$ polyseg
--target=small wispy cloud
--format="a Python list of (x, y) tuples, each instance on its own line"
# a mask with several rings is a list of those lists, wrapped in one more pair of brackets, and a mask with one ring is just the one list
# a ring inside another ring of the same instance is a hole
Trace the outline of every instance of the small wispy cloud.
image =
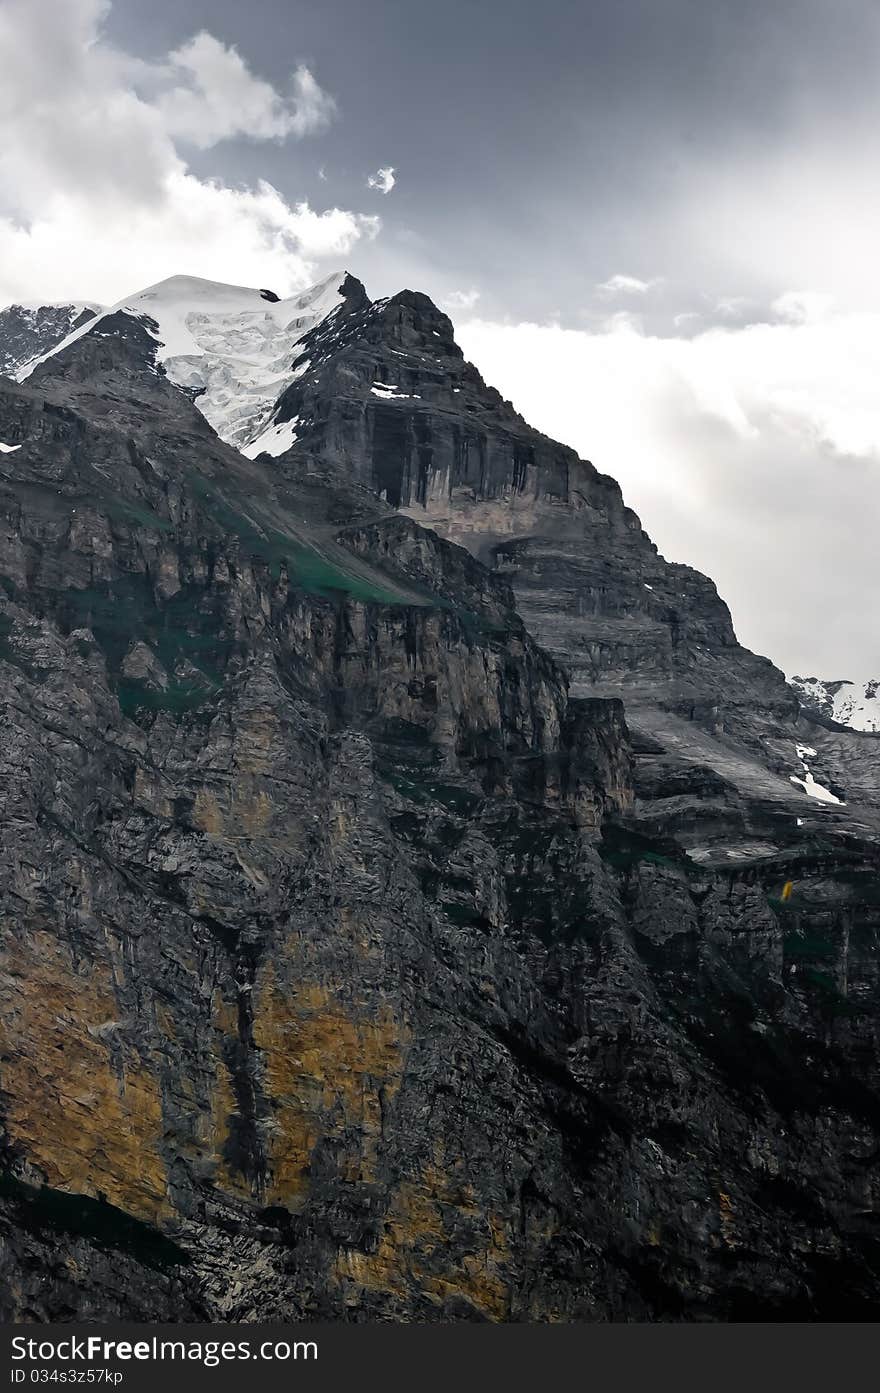
[(601, 332), (608, 334), (643, 334), (644, 328), (642, 317), (638, 314), (628, 310), (617, 310), (601, 323)]
[(735, 296), (733, 297), (724, 297), (716, 301), (715, 308), (716, 313), (727, 319), (741, 319), (748, 307), (749, 301), (744, 297)]
[(794, 291), (784, 293), (773, 302), (771, 308), (778, 318), (793, 324), (804, 324), (817, 323), (828, 317), (834, 306), (834, 297), (824, 293), (809, 291)]
[(466, 291), (460, 290), (453, 290), (445, 297), (442, 303), (447, 308), (453, 310), (468, 311), (473, 309), (480, 297), (480, 292), (472, 288)]
[(367, 179), (367, 186), (384, 194), (390, 193), (396, 182), (394, 167), (379, 167), (375, 174), (370, 174)]
[(653, 278), (649, 280), (644, 280), (637, 277), (625, 274), (615, 274), (607, 280), (596, 285), (596, 291), (603, 298), (609, 299), (621, 295), (643, 295), (662, 284), (662, 278)]

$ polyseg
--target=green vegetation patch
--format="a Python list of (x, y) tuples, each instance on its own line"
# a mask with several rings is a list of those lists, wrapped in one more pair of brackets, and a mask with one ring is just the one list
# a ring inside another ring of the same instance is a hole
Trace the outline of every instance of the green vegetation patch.
[(286, 567), (291, 584), (306, 591), (325, 594), (341, 591), (361, 600), (385, 605), (400, 603), (399, 597), (387, 589), (343, 565), (340, 558), (331, 559), (319, 550), (271, 526), (262, 526), (246, 511), (243, 504), (236, 506), (210, 481), (199, 475), (192, 475), (191, 484), (207, 511), (225, 534), (236, 537), (245, 553), (266, 562), (274, 579), (280, 578), (282, 565)]
[(171, 682), (166, 689), (156, 689), (139, 680), (123, 680), (118, 683), (116, 690), (120, 709), (125, 716), (132, 717), (141, 712), (164, 712), (177, 716), (186, 714), (197, 709), (216, 688), (208, 683), (191, 681)]
[(837, 984), (829, 974), (815, 967), (807, 967), (800, 971), (799, 980), (804, 986), (817, 994), (822, 1015), (833, 1018), (852, 1017), (860, 1014), (859, 1008), (841, 993)]
[(145, 504), (139, 504), (126, 499), (110, 495), (103, 500), (103, 505), (110, 517), (139, 527), (168, 534), (174, 530), (173, 523), (168, 519), (161, 516)]
[(376, 603), (384, 605), (401, 604), (400, 597), (365, 577), (348, 572), (342, 565), (331, 561), (316, 550), (295, 542), (277, 532), (278, 548), (286, 562), (290, 581), (294, 586), (312, 592), (320, 593), (345, 592), (366, 603)]
[(675, 844), (650, 837), (638, 832), (611, 824), (605, 826), (598, 850), (603, 861), (617, 869), (628, 870), (642, 863), (661, 866), (687, 874), (696, 870)]
[[(137, 712), (158, 711), (182, 714), (198, 706), (219, 687), (237, 642), (224, 632), (225, 616), (202, 587), (189, 586), (164, 603), (157, 603), (148, 578), (129, 575), (108, 586), (66, 590), (60, 600), (61, 618), (68, 628), (89, 627), (107, 661), (122, 711), (130, 716)], [(165, 691), (138, 679), (125, 679), (119, 670), (133, 639), (145, 642), (154, 652), (171, 679)], [(194, 675), (178, 681), (173, 674), (179, 664), (196, 671)]]
[(437, 779), (433, 769), (415, 761), (396, 760), (394, 756), (385, 752), (377, 762), (377, 772), (399, 795), (415, 805), (427, 808), (436, 804), (453, 817), (464, 818), (472, 816), (483, 801), (481, 794), (466, 787)]
[(787, 933), (783, 941), (785, 958), (790, 961), (833, 961), (838, 955), (838, 946), (828, 934), (807, 930)]
[(791, 911), (794, 906), (788, 901), (783, 901), (780, 897), (772, 896), (768, 896), (767, 901), (769, 908), (778, 916), (782, 916)]

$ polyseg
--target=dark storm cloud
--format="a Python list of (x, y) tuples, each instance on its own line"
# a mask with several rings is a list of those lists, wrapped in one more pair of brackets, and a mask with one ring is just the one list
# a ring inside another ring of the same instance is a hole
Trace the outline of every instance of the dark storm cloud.
[[(617, 273), (665, 280), (666, 292), (651, 309), (670, 323), (675, 313), (705, 313), (715, 301), (779, 293), (760, 265), (744, 265), (709, 219), (706, 240), (688, 235), (702, 195), (713, 198), (717, 180), (747, 181), (753, 159), (762, 177), (774, 151), (782, 159), (820, 123), (837, 121), (873, 98), (878, 54), (878, 9), (873, 4), (812, 0), (612, 0), (591, 4), (578, 0), (483, 0), (257, 0), (253, 3), (154, 0), (150, 7), (116, 0), (109, 31), (138, 51), (165, 50), (204, 25), (239, 47), (256, 69), (281, 86), (292, 65), (304, 58), (338, 99), (342, 120), (309, 150), (278, 146), (260, 151), (260, 172), (286, 194), (352, 204), (369, 172), (390, 164), (398, 172), (393, 207), (383, 205), (387, 233), (362, 259), (379, 292), (395, 288), (402, 269), (421, 270), (434, 290), (480, 286), (483, 308), (516, 315), (590, 314), (593, 286)], [(251, 181), (254, 154), (245, 142), (229, 142), (196, 164), (202, 172)]]
[[(0, 149), (0, 224), (0, 281), (9, 296), (30, 293), (110, 298), (175, 271), (279, 288), (345, 264), (378, 296), (408, 285), (429, 292), (454, 314), (465, 350), (535, 423), (617, 476), (657, 542), (674, 558), (701, 565), (720, 581), (745, 640), (786, 667), (833, 677), (880, 677), (874, 615), (880, 603), (875, 555), (880, 451), (880, 283), (876, 275), (880, 198), (876, 177), (880, 115), (880, 5), (842, 0), (431, 0), (116, 0), (99, 31), (106, 0), (3, 0), (0, 38), (14, 41), (1, 97), (22, 129)], [(59, 21), (49, 42), (35, 42), (30, 30), (53, 9)]]

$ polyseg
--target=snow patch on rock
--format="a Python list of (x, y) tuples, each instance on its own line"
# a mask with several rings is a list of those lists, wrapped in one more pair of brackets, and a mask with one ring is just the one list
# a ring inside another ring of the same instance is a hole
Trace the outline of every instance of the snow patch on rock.
[(804, 771), (803, 776), (790, 775), (790, 781), (801, 786), (809, 796), (823, 803), (839, 805), (843, 806), (842, 800), (831, 791), (816, 780), (811, 772), (806, 757), (816, 757), (816, 750), (806, 745), (796, 744), (795, 749)]
[(289, 420), (279, 423), (273, 422), (252, 441), (242, 448), (242, 453), (253, 460), (262, 452), (277, 458), (295, 443), (298, 438), (296, 428), (299, 423), (299, 417), (294, 417)]
[(402, 400), (421, 399), (421, 394), (409, 394), (405, 393), (398, 387), (393, 384), (388, 384), (376, 381), (370, 388), (372, 394), (384, 399), (393, 399)]

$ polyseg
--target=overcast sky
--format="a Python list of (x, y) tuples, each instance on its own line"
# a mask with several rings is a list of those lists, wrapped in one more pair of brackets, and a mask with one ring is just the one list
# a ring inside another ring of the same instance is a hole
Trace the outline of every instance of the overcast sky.
[(877, 529), (880, 518), (880, 279), (875, 272), (880, 235), (880, 5), (868, 0), (320, 0), (0, 0), (0, 300), (86, 298), (108, 302), (174, 272), (289, 290), (346, 265), (378, 296), (406, 286), (426, 290), (453, 315), (464, 350), (533, 422), (616, 476), (663, 553), (709, 572), (731, 605), (739, 637), (793, 674), (879, 677)]

